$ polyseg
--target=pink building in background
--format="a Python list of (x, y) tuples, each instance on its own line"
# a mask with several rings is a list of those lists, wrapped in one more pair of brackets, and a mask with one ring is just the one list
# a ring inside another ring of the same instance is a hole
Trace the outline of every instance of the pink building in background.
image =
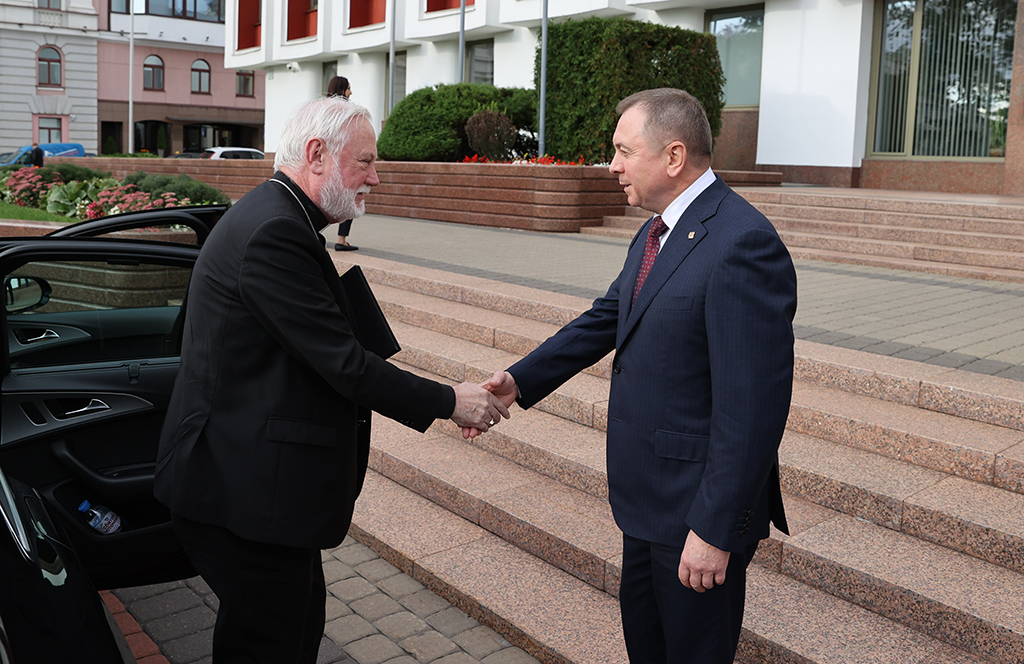
[(264, 72), (224, 67), (224, 40), (223, 3), (219, 0), (200, 0), (196, 3), (183, 3), (170, 0), (135, 0), (134, 22), (128, 12), (127, 0), (93, 0), (98, 19), (97, 65), (98, 69), (97, 100), (100, 152), (124, 152), (128, 147), (129, 34), (134, 34), (134, 61), (132, 65), (132, 113), (135, 125), (134, 149), (169, 153), (196, 152), (215, 146), (263, 147), (264, 101)]

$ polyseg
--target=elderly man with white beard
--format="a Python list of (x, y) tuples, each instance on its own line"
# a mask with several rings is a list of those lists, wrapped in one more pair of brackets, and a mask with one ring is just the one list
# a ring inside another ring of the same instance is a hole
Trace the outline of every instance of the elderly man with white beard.
[(169, 508), (174, 528), (188, 558), (220, 599), (213, 646), (213, 663), (314, 664), (324, 628), (326, 593), (319, 549), (336, 547), (345, 537), (368, 462), (370, 410), (422, 432), (438, 417), (484, 431), (509, 410), (482, 387), (465, 383), (452, 388), (400, 370), (362, 347), (359, 325), (319, 230), (364, 212), (366, 193), (377, 184), (375, 136), (367, 110), (339, 98), (320, 98), (300, 106), (287, 121), (276, 156), (274, 177), (255, 188), (224, 215), (211, 233), (194, 268), (186, 300), (180, 368), (168, 408), (157, 461), (155, 496)]

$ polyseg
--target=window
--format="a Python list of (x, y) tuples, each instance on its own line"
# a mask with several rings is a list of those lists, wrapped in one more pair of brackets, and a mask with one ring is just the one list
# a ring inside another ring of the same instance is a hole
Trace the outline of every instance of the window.
[[(26, 292), (21, 298), (28, 305), (40, 301), (41, 282), (50, 288), (49, 298), (40, 306), (23, 312), (7, 314), (11, 366), (21, 367), (108, 362), (177, 355), (174, 326), (188, 282), (191, 269), (143, 262), (131, 265), (102, 261), (51, 260), (26, 263), (10, 274)], [(57, 332), (52, 338), (39, 336), (49, 328)], [(28, 339), (43, 339), (29, 344)]]
[(237, 49), (242, 50), (260, 46), (261, 40), (261, 5), (260, 0), (239, 0), (237, 14), (238, 27), (237, 34)]
[(210, 94), (210, 67), (208, 63), (203, 60), (197, 60), (193, 62), (191, 70), (191, 91), (195, 93)]
[(38, 0), (37, 5), (38, 7), (43, 9), (60, 10), (61, 8), (60, 0)]
[(467, 63), (467, 82), (493, 85), (494, 59), (494, 50), (493, 39), (469, 44), (466, 49)]
[(876, 156), (933, 157), (1004, 157), (1017, 3), (992, 0), (880, 0), (880, 9), (876, 20), (870, 153)]
[(159, 56), (153, 55), (145, 57), (143, 71), (143, 86), (145, 90), (164, 90), (164, 65), (162, 60)]
[[(136, 0), (135, 13), (191, 19), (212, 22), (224, 22), (224, 0)], [(124, 14), (129, 12), (128, 0), (111, 0), (111, 12)], [(47, 0), (51, 2), (60, 0)]]
[(38, 143), (59, 143), (63, 142), (62, 133), (62, 119), (51, 117), (41, 117), (38, 119), (39, 133)]
[(198, 0), (195, 4), (195, 11), (194, 15), (189, 15), (187, 9), (192, 6), (192, 0), (185, 0), (186, 12), (180, 15), (189, 18), (195, 18), (202, 21), (213, 22), (223, 22), (224, 18), (224, 4), (223, 0)]
[(718, 51), (726, 81), (723, 90), (726, 106), (759, 105), (764, 13), (764, 6), (710, 12), (708, 16), (708, 32), (716, 37)]
[(286, 37), (288, 41), (310, 37), (317, 35), (318, 10), (309, 0), (287, 0), (287, 26)]
[(384, 23), (386, 16), (386, 7), (385, 0), (349, 0), (349, 28), (356, 28), (376, 24)]
[(38, 58), (38, 85), (59, 87), (62, 83), (61, 74), (61, 55), (57, 50), (51, 47), (45, 47), (39, 51)]
[(236, 96), (247, 97), (254, 97), (254, 72), (251, 70), (238, 70), (236, 73)]
[[(441, 11), (460, 8), (460, 0), (427, 0), (426, 12)], [(466, 0), (465, 4), (467, 7), (474, 6), (475, 0)]]

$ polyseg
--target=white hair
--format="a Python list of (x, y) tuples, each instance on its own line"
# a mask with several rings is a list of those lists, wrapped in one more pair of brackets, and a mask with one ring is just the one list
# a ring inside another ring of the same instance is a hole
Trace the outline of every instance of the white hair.
[(311, 138), (319, 138), (324, 142), (327, 152), (331, 154), (338, 154), (349, 139), (357, 119), (361, 118), (372, 123), (371, 115), (366, 108), (348, 101), (340, 97), (320, 97), (304, 103), (295, 108), (285, 123), (273, 164), (276, 171), (283, 167), (301, 169), (305, 159), (304, 152), (305, 146)]

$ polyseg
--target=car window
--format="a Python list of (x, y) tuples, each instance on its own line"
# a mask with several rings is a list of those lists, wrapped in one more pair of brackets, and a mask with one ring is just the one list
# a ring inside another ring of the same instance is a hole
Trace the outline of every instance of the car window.
[(12, 368), (76, 364), (161, 357), (177, 355), (180, 342), (180, 311), (190, 275), (190, 268), (154, 264), (120, 264), (97, 261), (40, 261), (27, 263), (4, 275), (8, 329), (7, 340)]

